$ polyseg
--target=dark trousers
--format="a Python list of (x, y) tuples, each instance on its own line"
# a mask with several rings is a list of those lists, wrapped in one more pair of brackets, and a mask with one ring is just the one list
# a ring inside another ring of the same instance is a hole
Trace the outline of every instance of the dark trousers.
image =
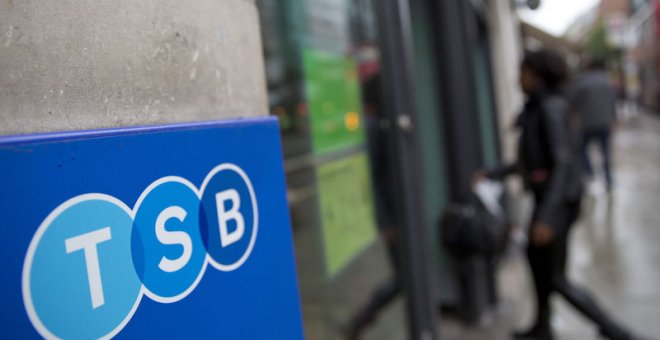
[(609, 128), (603, 129), (586, 130), (583, 132), (582, 145), (582, 161), (585, 172), (591, 177), (593, 176), (593, 168), (589, 159), (588, 150), (590, 144), (594, 141), (598, 143), (603, 159), (603, 165), (608, 191), (611, 187), (612, 183), (611, 164), (610, 141), (610, 137), (611, 133)]
[(360, 311), (352, 318), (348, 331), (348, 339), (357, 339), (364, 328), (368, 326), (382, 310), (394, 300), (398, 295), (402, 293), (402, 284), (400, 280), (401, 261), (399, 248), (397, 240), (390, 240), (386, 243), (389, 258), (393, 269), (393, 276), (389, 279), (378, 286), (372, 294), (366, 305), (362, 307)]
[(394, 300), (402, 291), (402, 285), (400, 280), (401, 270), (401, 262), (399, 246), (396, 240), (389, 240), (387, 243), (388, 256), (392, 265), (393, 275), (388, 281), (382, 283), (374, 292), (366, 308), (366, 312), (370, 317), (371, 319)]
[(529, 244), (527, 254), (533, 277), (536, 292), (537, 314), (535, 326), (539, 328), (548, 328), (551, 317), (550, 295), (555, 292), (559, 293), (575, 308), (598, 325), (600, 330), (606, 334), (621, 333), (622, 329), (612, 322), (606, 314), (598, 305), (592, 296), (585, 290), (576, 286), (568, 280), (565, 274), (565, 270), (568, 252), (567, 248), (571, 225), (575, 222), (579, 214), (580, 206), (578, 202), (563, 205), (557, 212), (558, 231), (553, 242), (549, 245), (540, 247)]

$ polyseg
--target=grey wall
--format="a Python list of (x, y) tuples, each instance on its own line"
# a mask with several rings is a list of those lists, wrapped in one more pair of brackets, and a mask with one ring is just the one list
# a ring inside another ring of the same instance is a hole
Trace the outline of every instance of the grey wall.
[(267, 100), (257, 11), (253, 0), (141, 0), (137, 1), (119, 0), (0, 0), (0, 134), (11, 134), (195, 121), (267, 115)]

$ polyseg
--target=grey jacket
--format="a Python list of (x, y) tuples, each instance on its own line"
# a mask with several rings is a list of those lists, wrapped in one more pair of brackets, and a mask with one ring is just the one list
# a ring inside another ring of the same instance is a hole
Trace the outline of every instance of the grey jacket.
[(574, 110), (579, 114), (582, 130), (587, 131), (609, 129), (616, 120), (616, 109), (617, 93), (616, 89), (609, 79), (605, 71), (595, 70), (591, 70), (577, 77), (569, 87), (567, 93), (568, 98)]
[(517, 162), (489, 171), (488, 176), (492, 178), (501, 178), (510, 174), (517, 173), (521, 174), (528, 189), (534, 193), (536, 204), (535, 219), (551, 226), (556, 229), (562, 227), (561, 222), (556, 220), (559, 209), (563, 209), (565, 204), (573, 203), (579, 201), (582, 191), (581, 173), (580, 164), (577, 158), (576, 137), (569, 125), (569, 106), (566, 100), (560, 95), (548, 93), (539, 93), (529, 99), (518, 121), (518, 126), (522, 129), (519, 144)]

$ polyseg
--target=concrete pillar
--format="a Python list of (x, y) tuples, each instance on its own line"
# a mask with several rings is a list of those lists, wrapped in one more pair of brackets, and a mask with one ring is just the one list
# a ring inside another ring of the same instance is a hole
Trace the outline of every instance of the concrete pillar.
[(514, 9), (508, 1), (495, 1), (490, 10), (489, 31), (490, 31), (493, 65), (497, 65), (493, 69), (494, 75), (495, 93), (497, 97), (500, 143), (502, 147), (502, 154), (505, 161), (514, 161), (517, 156), (517, 136), (512, 129), (517, 116), (523, 105), (523, 98), (519, 83), (519, 70), (523, 50), (518, 19)]
[(94, 1), (0, 0), (0, 135), (188, 122), (267, 115), (267, 98), (257, 9), (253, 0), (201, 0), (193, 1), (161, 0), (98, 0)]

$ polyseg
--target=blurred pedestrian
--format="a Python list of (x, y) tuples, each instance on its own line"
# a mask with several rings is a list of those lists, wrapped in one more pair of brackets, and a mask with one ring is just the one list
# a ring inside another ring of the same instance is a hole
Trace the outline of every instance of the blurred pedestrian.
[(581, 154), (583, 167), (589, 179), (593, 179), (594, 171), (589, 156), (589, 147), (594, 141), (598, 144), (600, 149), (607, 191), (610, 192), (613, 180), (611, 170), (611, 133), (616, 122), (616, 105), (619, 92), (609, 78), (605, 69), (605, 62), (599, 58), (590, 62), (586, 71), (577, 77), (569, 87), (568, 96), (573, 108), (579, 116), (582, 135), (581, 142)]
[(351, 318), (344, 331), (347, 339), (352, 340), (359, 339), (362, 333), (375, 319), (380, 312), (402, 293), (402, 283), (400, 279), (401, 263), (399, 245), (399, 230), (396, 223), (395, 208), (395, 195), (391, 170), (392, 154), (388, 139), (389, 125), (383, 114), (381, 96), (381, 76), (377, 72), (364, 82), (362, 95), (365, 109), (365, 114), (367, 138), (367, 147), (369, 155), (376, 217), (379, 235), (384, 242), (392, 269), (392, 276), (381, 283), (371, 294), (368, 300)]
[(527, 98), (525, 106), (517, 121), (521, 133), (518, 148), (518, 162), (486, 172), (482, 171), (475, 173), (475, 182), (485, 176), (497, 179), (515, 173), (521, 174), (527, 189), (532, 192), (535, 204), (529, 235), (527, 254), (535, 288), (537, 309), (535, 322), (529, 329), (512, 334), (515, 339), (553, 339), (553, 333), (550, 326), (551, 312), (550, 297), (553, 292), (559, 293), (580, 312), (597, 324), (600, 334), (611, 339), (631, 339), (629, 333), (622, 327), (616, 324), (597, 304), (587, 291), (577, 287), (566, 278), (565, 269), (570, 228), (579, 215), (581, 193), (582, 189), (579, 164), (574, 161), (577, 155), (573, 133), (569, 125), (569, 105), (560, 92), (560, 88), (566, 77), (567, 69), (561, 56), (548, 50), (526, 53), (521, 66), (520, 84)]

